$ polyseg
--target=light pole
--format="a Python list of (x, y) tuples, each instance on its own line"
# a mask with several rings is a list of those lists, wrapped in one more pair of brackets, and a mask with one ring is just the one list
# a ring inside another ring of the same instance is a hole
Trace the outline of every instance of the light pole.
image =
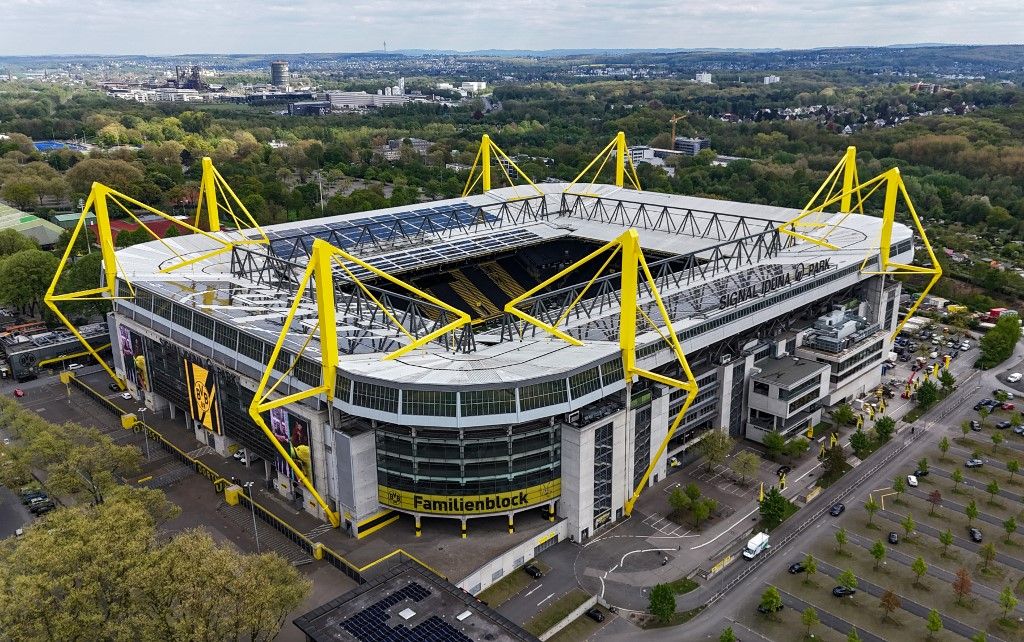
[(147, 461), (150, 460), (150, 450), (148, 440), (148, 428), (144, 421), (144, 416), (147, 409), (146, 407), (142, 407), (137, 409), (141, 416), (140, 421), (143, 426), (145, 442), (145, 449)]
[(252, 488), (256, 482), (250, 481), (244, 483), (243, 486), (247, 491), (251, 509), (252, 511), (254, 534), (256, 545), (256, 550), (257, 554), (260, 554), (260, 548), (255, 511), (255, 507)]

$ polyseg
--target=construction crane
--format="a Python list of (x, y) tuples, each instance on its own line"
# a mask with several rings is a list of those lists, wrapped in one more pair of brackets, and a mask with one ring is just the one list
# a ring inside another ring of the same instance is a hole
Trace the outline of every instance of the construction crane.
[(675, 149), (676, 129), (676, 123), (680, 120), (685, 119), (685, 115), (675, 115), (668, 120), (672, 126), (671, 135), (671, 139), (670, 148)]

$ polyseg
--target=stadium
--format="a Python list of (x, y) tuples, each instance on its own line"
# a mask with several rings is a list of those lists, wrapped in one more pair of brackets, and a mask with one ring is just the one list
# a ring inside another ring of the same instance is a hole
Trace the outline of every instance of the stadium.
[[(150, 409), (188, 417), (198, 441), (226, 456), (242, 448), (279, 492), (355, 536), (363, 536), (407, 513), (420, 534), (424, 518), (460, 519), (464, 537), (473, 518), (506, 516), (510, 532), (522, 510), (568, 521), (568, 534), (580, 542), (629, 513), (641, 490), (665, 477), (668, 468), (695, 456), (693, 447), (713, 429), (758, 442), (771, 430), (792, 439), (820, 420), (823, 408), (877, 387), (898, 321), (901, 284), (892, 274), (938, 274), (938, 269), (913, 266), (915, 229), (893, 221), (902, 195), (923, 245), (931, 252), (896, 170), (861, 183), (851, 149), (804, 210), (641, 191), (620, 134), (596, 159), (617, 164), (613, 183), (574, 182), (491, 188), (491, 154), (518, 170), (485, 136), (474, 172), (484, 191), (461, 198), (258, 228), (207, 158), (194, 233), (114, 250), (102, 234), (109, 200), (123, 205), (128, 197), (98, 185), (85, 208), (96, 211), (105, 261), (104, 286), (87, 294), (114, 297), (109, 329), (113, 350), (112, 374)], [(883, 217), (863, 214), (863, 204), (875, 192), (886, 194)], [(53, 295), (50, 306), (79, 295)]]

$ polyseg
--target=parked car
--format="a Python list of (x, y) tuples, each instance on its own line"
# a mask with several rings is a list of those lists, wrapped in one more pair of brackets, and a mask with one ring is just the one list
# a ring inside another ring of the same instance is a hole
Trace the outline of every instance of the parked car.
[(965, 461), (965, 468), (978, 468), (983, 465), (983, 461), (977, 458), (973, 458)]
[(919, 468), (914, 471), (914, 476), (915, 476), (919, 478), (928, 476), (929, 472), (928, 470)]
[(1015, 404), (1014, 404), (1010, 402), (1004, 402), (999, 405), (1001, 410), (1010, 411), (1016, 410), (1015, 409)]
[(239, 449), (235, 451), (232, 455), (232, 457), (236, 460), (240, 460), (244, 457), (245, 453), (244, 449), (240, 448)]
[(970, 541), (977, 543), (981, 543), (983, 538), (980, 530), (972, 527), (968, 529)]
[(856, 589), (846, 587), (842, 586), (836, 586), (832, 591), (833, 596), (838, 597), (852, 596), (856, 593)]
[(116, 383), (112, 382), (108, 384), (108, 389), (115, 392), (120, 391), (120, 386)]
[(1006, 377), (1006, 381), (1011, 384), (1019, 382), (1024, 376), (1020, 372), (1015, 372)]
[(788, 571), (791, 574), (796, 574), (804, 572), (806, 570), (802, 562), (798, 562), (789, 566)]
[(590, 618), (596, 622), (603, 622), (605, 618), (603, 612), (596, 608), (592, 608), (586, 611), (586, 616)]
[(973, 407), (975, 411), (979, 411), (983, 408), (988, 406), (988, 404), (991, 400), (986, 398), (979, 401)]
[(918, 478), (914, 475), (907, 475), (906, 480), (908, 486), (913, 487), (918, 487)]
[(75, 370), (80, 369), (84, 366), (83, 365), (79, 363), (69, 363), (67, 367), (68, 370)]
[(51, 500), (47, 499), (29, 506), (29, 511), (35, 515), (38, 516), (45, 514), (55, 509), (56, 507), (55, 503)]
[(120, 397), (123, 399), (128, 400), (132, 400), (133, 398), (132, 394), (129, 392), (125, 391), (120, 393)]
[(972, 431), (979, 432), (981, 431), (981, 426), (979, 421), (975, 420), (971, 420), (970, 423), (970, 428)]
[(888, 535), (888, 542), (893, 545), (897, 545), (899, 541), (898, 533), (894, 531), (890, 531)]
[(1002, 421), (1001, 421), (996, 424), (996, 428), (1001, 429), (999, 430), (1004, 430), (1011, 427), (1012, 425), (1010, 421), (1006, 420)]
[(14, 396), (20, 398), (25, 396), (25, 394), (24, 390), (19, 388), (15, 388), (13, 391)]
[(1018, 426), (1013, 429), (1013, 433), (1020, 435), (1024, 435), (1024, 426)]
[(831, 516), (836, 517), (842, 514), (845, 510), (845, 505), (841, 503), (836, 503), (838, 504), (833, 505), (829, 511)]
[(758, 612), (765, 615), (770, 614), (781, 610), (785, 607), (781, 604), (779, 604), (773, 608), (770, 609), (765, 607), (763, 604), (759, 604), (757, 608)]
[(39, 489), (31, 489), (29, 490), (24, 490), (20, 493), (21, 503), (24, 505), (29, 505), (34, 500), (40, 499), (44, 500), (48, 498), (48, 494), (46, 492)]
[(998, 389), (993, 390), (993, 396), (996, 397), (1004, 396), (1008, 400), (1013, 400), (1015, 397), (1014, 393), (1001, 388), (996, 388)]
[(778, 468), (776, 472), (777, 476), (781, 477), (790, 473), (792, 469), (791, 466), (783, 465)]
[(536, 579), (543, 577), (543, 573), (536, 565), (532, 564), (528, 564), (523, 567), (525, 572), (533, 578)]

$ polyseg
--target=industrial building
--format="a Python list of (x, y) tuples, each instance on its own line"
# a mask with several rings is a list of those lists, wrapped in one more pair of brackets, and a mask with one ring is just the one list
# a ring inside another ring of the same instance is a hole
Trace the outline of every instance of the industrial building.
[(281, 60), (271, 62), (271, 85), (278, 87), (287, 87), (289, 83), (289, 63), (286, 61), (279, 61)]
[[(405, 514), (414, 519), (417, 534), (434, 519), (458, 519), (464, 536), (472, 536), (472, 519), (499, 516), (514, 530), (516, 515), (529, 510), (566, 523), (566, 535), (582, 542), (628, 513), (643, 489), (665, 477), (668, 460), (692, 458), (695, 445), (713, 429), (758, 441), (771, 429), (791, 438), (819, 418), (824, 407), (875, 388), (897, 321), (901, 283), (889, 276), (913, 262), (915, 241), (911, 227), (893, 221), (893, 198), (882, 218), (851, 212), (853, 190), (887, 181), (887, 191), (900, 189), (898, 169), (861, 184), (847, 168), (843, 198), (826, 199), (820, 209), (799, 210), (626, 189), (622, 181), (628, 159), (624, 136), (619, 136), (616, 184), (547, 183), (490, 189), (490, 158), (483, 150), (484, 193), (454, 199), (233, 232), (198, 232), (117, 250), (116, 299), (110, 321), (114, 370), (152, 411), (186, 417), (198, 440), (225, 455), (240, 447), (259, 458), (269, 484), (307, 510), (359, 537)], [(939, 276), (938, 268), (915, 268), (915, 273)], [(807, 231), (799, 221), (818, 216)]]
[(704, 138), (675, 137), (673, 144), (673, 149), (689, 156), (696, 156), (701, 150), (710, 148), (710, 141)]
[[(52, 331), (39, 324), (27, 324), (23, 326), (6, 327), (0, 334), (0, 349), (4, 353), (11, 377), (18, 381), (25, 381), (36, 378), (43, 368), (59, 369), (73, 362), (79, 357), (84, 357), (83, 348), (78, 339), (71, 332), (63, 330)], [(78, 331), (94, 349), (104, 350), (109, 346), (108, 325), (101, 322), (79, 326)]]

